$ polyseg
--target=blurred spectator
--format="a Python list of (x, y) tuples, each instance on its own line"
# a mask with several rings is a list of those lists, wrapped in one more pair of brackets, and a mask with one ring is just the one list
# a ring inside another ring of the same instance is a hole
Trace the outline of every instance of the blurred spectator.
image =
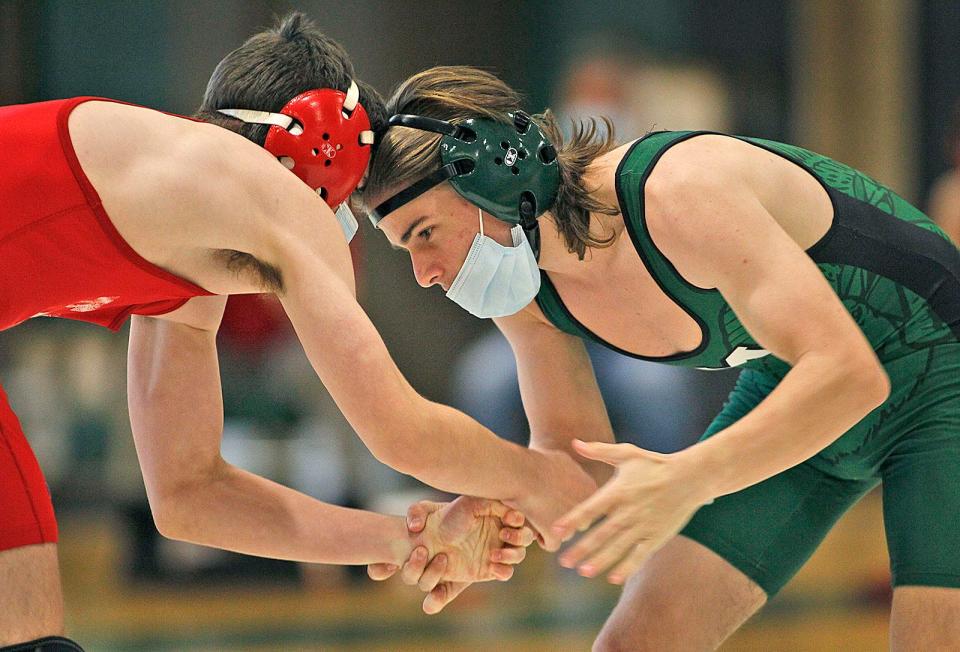
[(944, 143), (944, 149), (950, 168), (937, 179), (933, 185), (928, 203), (929, 216), (939, 224), (955, 243), (960, 243), (960, 100), (958, 100), (953, 111)]
[(641, 134), (645, 129), (639, 126), (630, 88), (636, 65), (619, 56), (598, 52), (577, 59), (569, 68), (565, 77), (561, 82), (558, 112), (562, 117), (578, 120), (585, 120), (593, 117), (604, 116), (610, 119), (621, 142)]
[[(610, 118), (614, 125), (618, 142), (625, 143), (642, 136), (649, 131), (698, 129), (720, 131), (730, 131), (732, 110), (729, 95), (720, 76), (700, 62), (667, 62), (645, 55), (628, 56), (611, 50), (595, 49), (580, 53), (568, 66), (566, 74), (559, 83), (557, 109), (560, 116), (576, 119), (603, 116)], [(590, 42), (602, 43), (598, 37)]]

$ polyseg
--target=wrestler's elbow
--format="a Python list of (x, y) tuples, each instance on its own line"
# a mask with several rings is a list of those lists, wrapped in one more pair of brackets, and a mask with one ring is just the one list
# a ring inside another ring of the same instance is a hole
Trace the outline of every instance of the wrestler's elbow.
[(891, 384), (889, 376), (872, 349), (849, 355), (844, 366), (844, 375), (843, 386), (850, 388), (856, 388), (856, 394), (859, 400), (863, 402), (866, 409), (871, 411), (882, 404), (889, 396), (891, 392)]
[(178, 509), (175, 503), (164, 500), (157, 502), (151, 502), (151, 511), (156, 529), (163, 537), (174, 540), (185, 540), (183, 525), (182, 510), (178, 513)]
[(424, 466), (422, 447), (418, 445), (416, 433), (407, 423), (399, 428), (393, 429), (393, 436), (375, 445), (369, 446), (371, 452), (378, 461), (403, 474), (418, 477)]
[(875, 359), (875, 363), (867, 374), (868, 391), (874, 408), (879, 406), (885, 402), (890, 395), (892, 390), (891, 382), (889, 376), (881, 363)]
[(157, 531), (164, 537), (175, 540), (185, 540), (185, 511), (172, 494), (163, 496), (151, 499), (150, 504), (151, 512)]
[(438, 406), (411, 390), (402, 399), (383, 403), (375, 410), (366, 413), (362, 422), (356, 424), (356, 430), (373, 456), (382, 463), (399, 472), (416, 477), (433, 462), (427, 458), (437, 437), (442, 434), (442, 430), (437, 428), (437, 418)]
[(204, 513), (204, 500), (211, 495), (210, 483), (214, 481), (215, 471), (208, 472), (195, 472), (169, 477), (159, 481), (147, 481), (148, 499), (155, 526), (161, 535), (170, 539), (195, 542), (201, 533), (197, 531), (198, 525), (198, 515)]

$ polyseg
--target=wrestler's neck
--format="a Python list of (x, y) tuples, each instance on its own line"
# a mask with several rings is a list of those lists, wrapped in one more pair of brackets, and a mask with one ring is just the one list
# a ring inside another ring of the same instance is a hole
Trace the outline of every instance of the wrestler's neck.
[[(565, 238), (558, 226), (557, 218), (552, 211), (547, 211), (538, 219), (541, 235), (541, 247), (538, 265), (541, 269), (557, 276), (577, 277), (597, 274), (597, 267), (604, 265), (616, 244), (625, 230), (621, 214), (611, 215), (596, 212), (591, 213), (590, 232), (596, 239), (605, 240), (613, 236), (613, 247), (587, 247), (582, 260), (576, 251), (570, 251)], [(610, 156), (618, 151), (614, 150), (591, 163), (583, 177), (584, 184), (591, 190), (590, 196), (606, 206), (618, 207), (615, 185), (616, 169), (620, 156)]]

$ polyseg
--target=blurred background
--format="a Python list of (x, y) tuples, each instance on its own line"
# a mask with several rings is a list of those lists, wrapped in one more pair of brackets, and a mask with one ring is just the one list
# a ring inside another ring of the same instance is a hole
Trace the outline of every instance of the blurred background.
[[(565, 117), (608, 115), (625, 142), (654, 129), (711, 129), (792, 142), (850, 163), (884, 182), (943, 222), (956, 240), (960, 218), (960, 3), (956, 0), (637, 0), (626, 4), (569, 0), (288, 2), (284, 0), (0, 0), (0, 105), (80, 95), (102, 95), (188, 115), (197, 107), (209, 74), (220, 58), (289, 9), (303, 9), (350, 52), (359, 75), (386, 94), (407, 75), (437, 63), (487, 66), (526, 94), (530, 111), (549, 106)], [(125, 337), (84, 325), (37, 319), (0, 335), (0, 376), (51, 485), (61, 527), (61, 548), (69, 631), (92, 650), (586, 650), (615, 602), (616, 589), (579, 578), (542, 553), (533, 553), (510, 584), (474, 586), (441, 616), (422, 616), (417, 593), (396, 583), (374, 584), (358, 569), (311, 566), (251, 558), (163, 540), (153, 528), (131, 439), (125, 406)], [(220, 337), (226, 416), (224, 455), (230, 461), (330, 502), (399, 513), (428, 491), (376, 462), (346, 425), (312, 372), (280, 308), (270, 297), (232, 298)], [(363, 221), (354, 249), (361, 300), (406, 376), (427, 397), (460, 407), (511, 441), (525, 442), (526, 432), (510, 349), (490, 324), (472, 318), (436, 291), (418, 288), (404, 253), (394, 251)], [(870, 494), (843, 519), (802, 573), (723, 649), (731, 650), (884, 650), (890, 589), (878, 494)], [(619, 439), (657, 450), (674, 451), (695, 441), (735, 380), (736, 372), (704, 373), (642, 363), (596, 349), (592, 355)]]

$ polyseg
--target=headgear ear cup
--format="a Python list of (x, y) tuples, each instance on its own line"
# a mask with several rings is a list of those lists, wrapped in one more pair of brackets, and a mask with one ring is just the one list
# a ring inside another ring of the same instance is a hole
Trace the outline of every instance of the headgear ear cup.
[(333, 207), (344, 202), (360, 183), (369, 161), (373, 135), (366, 111), (358, 101), (359, 90), (352, 81), (347, 93), (331, 89), (316, 89), (305, 92), (293, 98), (277, 113), (239, 109), (220, 109), (221, 113), (249, 122), (272, 125), (268, 131), (264, 147)]

